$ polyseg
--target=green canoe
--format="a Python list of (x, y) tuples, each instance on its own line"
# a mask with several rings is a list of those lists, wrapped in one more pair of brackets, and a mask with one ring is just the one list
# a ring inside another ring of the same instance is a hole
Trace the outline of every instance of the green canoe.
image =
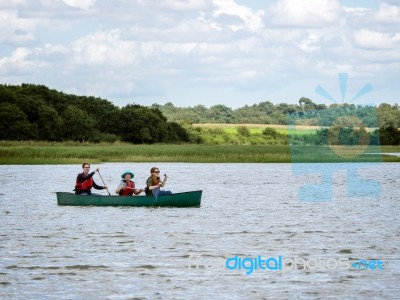
[(193, 191), (173, 194), (169, 195), (159, 196), (156, 198), (152, 196), (88, 196), (77, 195), (74, 193), (60, 192), (56, 192), (58, 205), (69, 206), (158, 206), (181, 207), (199, 207), (201, 202), (202, 190), (197, 191)]

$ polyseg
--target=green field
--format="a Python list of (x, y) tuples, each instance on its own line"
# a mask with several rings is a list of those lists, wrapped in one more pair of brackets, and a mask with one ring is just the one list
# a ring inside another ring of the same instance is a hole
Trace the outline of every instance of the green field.
[[(297, 153), (295, 162), (314, 162), (371, 161), (400, 162), (400, 157), (375, 155), (357, 155), (361, 151), (357, 149), (337, 149), (333, 151), (327, 146), (297, 146), (291, 149), (288, 145), (198, 145), (194, 144), (172, 145), (159, 144), (151, 145), (135, 145), (123, 143), (88, 143), (66, 142), (61, 143), (51, 142), (22, 142), (0, 141), (0, 164), (80, 164), (85, 161), (92, 163), (111, 162), (183, 162), (206, 163), (249, 162), (263, 163), (282, 162), (292, 162), (291, 151)], [(383, 147), (367, 149), (370, 152), (400, 152), (400, 146), (381, 146)]]
[[(252, 135), (261, 134), (265, 128), (271, 128), (275, 129), (279, 133), (284, 134), (288, 134), (288, 125), (260, 124), (231, 124), (209, 123), (204, 124), (193, 124), (194, 127), (207, 128), (220, 128), (225, 132), (229, 134), (238, 134), (238, 127), (247, 127)], [(315, 133), (321, 127), (317, 126), (296, 126), (296, 133), (300, 135), (305, 134)]]
[[(209, 128), (220, 128), (225, 132), (231, 134), (238, 134), (238, 127), (247, 127), (251, 134), (261, 134), (265, 128), (271, 128), (275, 129), (279, 133), (284, 134), (288, 134), (289, 125), (264, 124), (233, 124), (211, 123), (204, 123), (202, 124), (193, 124), (192, 127)], [(296, 125), (295, 129), (297, 135), (301, 135), (315, 133), (322, 127), (316, 126)], [(366, 128), (366, 130), (370, 132), (377, 128)]]

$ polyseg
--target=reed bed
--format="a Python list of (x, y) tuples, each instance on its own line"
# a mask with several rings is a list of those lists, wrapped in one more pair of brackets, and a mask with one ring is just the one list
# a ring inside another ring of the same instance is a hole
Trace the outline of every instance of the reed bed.
[[(327, 146), (300, 146), (292, 147), (285, 145), (203, 145), (192, 144), (172, 145), (159, 144), (153, 145), (135, 145), (123, 143), (100, 143), (96, 144), (88, 143), (66, 142), (59, 143), (53, 142), (24, 142), (0, 141), (0, 164), (80, 164), (86, 160), (92, 163), (111, 162), (178, 162), (211, 163), (245, 162), (266, 163), (313, 162), (349, 162), (376, 161), (399, 162), (400, 157), (384, 156), (375, 154), (361, 155), (349, 155), (350, 149), (346, 149), (344, 155), (340, 155), (340, 149), (334, 151)], [(400, 146), (381, 146), (383, 147), (369, 149), (369, 152), (400, 152)]]

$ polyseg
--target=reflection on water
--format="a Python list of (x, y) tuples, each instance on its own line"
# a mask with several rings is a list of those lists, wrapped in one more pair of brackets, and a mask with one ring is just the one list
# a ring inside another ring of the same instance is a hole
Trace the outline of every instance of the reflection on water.
[[(381, 193), (349, 198), (347, 191), (348, 176), (344, 170), (337, 170), (332, 178), (332, 200), (324, 202), (300, 202), (299, 192), (305, 184), (318, 182), (321, 178), (318, 174), (303, 176), (295, 173), (291, 164), (200, 164), (164, 163), (156, 165), (169, 176), (167, 187), (175, 192), (203, 189), (202, 207), (198, 208), (60, 207), (56, 205), (55, 191), (71, 191), (81, 166), (0, 166), (0, 225), (0, 297), (18, 299), (36, 298), (77, 299), (107, 298), (112, 299), (146, 298), (151, 299), (180, 298), (240, 299), (281, 298), (380, 298), (393, 299), (400, 295), (398, 270), (400, 241), (399, 215), (400, 195), (398, 191), (400, 163), (378, 164), (372, 169), (360, 168), (359, 176), (379, 183)], [(384, 270), (305, 270), (297, 268), (285, 273), (256, 270), (248, 277), (244, 272), (224, 270), (225, 259), (236, 255), (243, 257), (292, 257), (334, 259), (346, 258), (352, 261), (363, 259), (379, 259), (384, 262)], [(152, 164), (118, 164), (100, 164), (102, 177), (112, 192), (117, 187), (120, 173), (127, 168), (133, 169), (137, 187), (143, 187)], [(317, 169), (333, 166), (314, 164)], [(101, 179), (95, 174), (95, 181), (101, 185)]]

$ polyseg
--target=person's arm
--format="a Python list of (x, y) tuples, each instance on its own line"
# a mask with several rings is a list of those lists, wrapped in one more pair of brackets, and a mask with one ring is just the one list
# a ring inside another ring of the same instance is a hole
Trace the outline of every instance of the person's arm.
[(93, 188), (98, 189), (96, 190), (108, 189), (108, 187), (106, 186), (101, 186), (97, 185), (93, 180)]
[(164, 178), (162, 182), (161, 183), (161, 187), (164, 187), (166, 183), (167, 179), (167, 175), (165, 174), (164, 173)]
[(78, 174), (77, 179), (77, 181), (81, 183), (91, 178), (95, 173), (94, 171), (90, 173), (91, 174), (86, 175), (83, 173)]
[(116, 194), (119, 194), (121, 191), (122, 190), (126, 187), (126, 183), (122, 181), (121, 181), (119, 185), (116, 190)]
[(135, 189), (133, 193), (136, 195), (138, 195), (143, 192), (145, 191), (142, 189)]

